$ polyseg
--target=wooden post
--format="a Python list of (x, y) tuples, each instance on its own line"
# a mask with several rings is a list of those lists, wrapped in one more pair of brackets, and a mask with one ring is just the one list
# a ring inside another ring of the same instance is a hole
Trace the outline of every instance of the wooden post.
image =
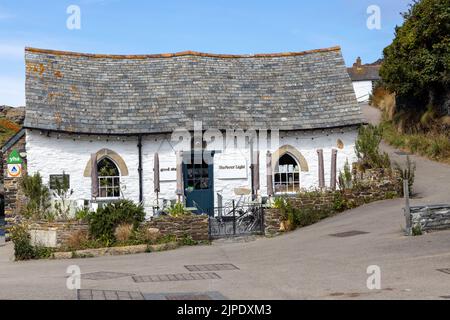
[(321, 189), (325, 187), (324, 167), (323, 149), (318, 149), (320, 150), (317, 150), (318, 158), (318, 169), (319, 187)]
[(336, 184), (337, 176), (336, 178), (337, 172), (337, 150), (335, 149), (332, 150), (331, 167), (331, 172), (330, 187), (332, 190), (336, 190)]
[(410, 234), (411, 236), (411, 217), (409, 199), (409, 183), (407, 179), (403, 180), (403, 190), (405, 201), (405, 205), (404, 212), (406, 221), (406, 225), (405, 234), (409, 236)]

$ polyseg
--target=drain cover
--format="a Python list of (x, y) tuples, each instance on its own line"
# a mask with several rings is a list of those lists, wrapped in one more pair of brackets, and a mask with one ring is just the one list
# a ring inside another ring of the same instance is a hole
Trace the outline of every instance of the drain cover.
[(172, 274), (155, 275), (141, 276), (131, 276), (135, 282), (152, 282), (175, 281), (182, 281), (197, 280), (201, 280), (222, 279), (219, 275), (213, 272), (209, 272), (205, 273), (194, 273)]
[(194, 265), (185, 265), (184, 267), (188, 270), (192, 272), (193, 271), (215, 271), (234, 270), (238, 270), (239, 268), (232, 264), (231, 264), (225, 263), (227, 264), (214, 264)]
[(351, 230), (353, 231), (341, 232), (343, 233), (330, 234), (330, 236), (339, 237), (343, 238), (344, 237), (350, 237), (358, 235), (367, 234), (369, 233), (367, 232), (355, 230)]
[(450, 274), (450, 268), (445, 268), (443, 269), (438, 269), (436, 270), (444, 273), (449, 274)]
[(77, 299), (80, 300), (144, 300), (144, 296), (139, 292), (124, 291), (104, 290), (98, 290), (82, 289), (77, 291)]
[(108, 272), (95, 272), (93, 273), (82, 274), (81, 278), (83, 279), (92, 280), (105, 280), (121, 278), (131, 276), (135, 274), (126, 273)]

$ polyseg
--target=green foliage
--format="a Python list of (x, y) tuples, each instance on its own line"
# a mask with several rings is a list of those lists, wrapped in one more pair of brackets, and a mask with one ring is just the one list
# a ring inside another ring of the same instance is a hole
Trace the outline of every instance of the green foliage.
[(358, 136), (355, 145), (355, 152), (359, 160), (360, 168), (364, 170), (372, 168), (390, 168), (390, 161), (389, 157), (387, 153), (381, 153), (379, 149), (379, 145), (381, 141), (382, 137), (382, 130), (376, 126), (370, 125), (360, 127)]
[(10, 237), (14, 244), (14, 254), (16, 260), (29, 260), (34, 258), (34, 249), (31, 244), (31, 240), (30, 235), (28, 231), (28, 226), (24, 224), (20, 224), (15, 226), (10, 229)]
[(170, 216), (177, 217), (187, 215), (191, 215), (192, 213), (186, 209), (183, 203), (182, 202), (178, 202), (176, 203), (167, 209), (168, 212)]
[(419, 132), (414, 134), (408, 133), (399, 133), (396, 129), (394, 124), (389, 121), (385, 121), (380, 126), (382, 129), (383, 135), (383, 139), (392, 146), (436, 160), (443, 162), (450, 163), (450, 137), (448, 134), (431, 132), (423, 133)]
[(120, 200), (120, 201), (109, 204), (102, 208), (100, 208), (95, 212), (88, 213), (88, 218), (90, 235), (96, 239), (101, 241), (107, 246), (109, 246), (115, 242), (115, 238), (114, 233), (117, 226), (122, 223), (128, 223), (133, 225), (134, 230), (138, 229), (139, 224), (144, 221), (145, 213), (142, 205), (137, 205), (129, 200)]
[(421, 0), (413, 3), (407, 12), (403, 14), (404, 22), (402, 26), (396, 28), (393, 43), (384, 49), (384, 60), (380, 72), (384, 84), (391, 92), (395, 92), (398, 97), (411, 101), (416, 101), (415, 106), (424, 111), (428, 103), (435, 104), (443, 104), (442, 98), (449, 92), (450, 76), (450, 0)]
[(395, 170), (399, 175), (399, 176), (402, 180), (408, 180), (408, 183), (409, 193), (412, 194), (412, 188), (414, 183), (415, 177), (416, 164), (411, 161), (409, 156), (407, 156), (406, 163), (404, 168), (396, 162), (395, 161), (394, 167), (395, 165)]
[(347, 189), (351, 189), (353, 185), (352, 178), (352, 173), (347, 159), (346, 162), (344, 166), (344, 170), (339, 172), (338, 180), (339, 186), (341, 190)]
[(412, 235), (415, 236), (419, 236), (423, 234), (421, 226), (417, 224), (418, 225), (413, 226), (412, 229)]
[(193, 246), (198, 244), (198, 242), (194, 240), (193, 239), (191, 235), (185, 234), (180, 240), (179, 242), (183, 245), (186, 246)]
[(58, 179), (55, 180), (55, 189), (52, 191), (55, 198), (54, 207), (56, 216), (61, 219), (67, 220), (70, 212), (70, 198), (73, 194), (73, 190), (69, 188), (69, 176), (63, 173), (62, 178), (62, 182)]
[(13, 241), (14, 245), (14, 255), (16, 260), (19, 261), (23, 260), (40, 259), (50, 258), (53, 253), (53, 249), (40, 246), (33, 246), (31, 243), (31, 238), (26, 224), (18, 224), (11, 228), (10, 231), (11, 240)]
[(88, 221), (88, 218), (91, 211), (87, 208), (83, 208), (81, 209), (77, 209), (75, 213), (75, 219), (81, 221)]
[(41, 174), (38, 172), (31, 176), (27, 175), (23, 176), (20, 181), (20, 186), (24, 194), (27, 198), (27, 204), (22, 213), (25, 217), (40, 220), (40, 219), (53, 220), (54, 216), (50, 210), (51, 205), (50, 202), (50, 192), (47, 186), (43, 185)]

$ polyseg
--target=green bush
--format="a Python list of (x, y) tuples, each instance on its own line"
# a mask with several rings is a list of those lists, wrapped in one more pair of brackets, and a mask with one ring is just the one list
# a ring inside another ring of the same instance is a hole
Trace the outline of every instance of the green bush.
[(14, 255), (16, 260), (19, 261), (23, 260), (40, 259), (50, 258), (53, 253), (53, 249), (38, 245), (39, 246), (33, 246), (31, 243), (31, 238), (26, 224), (18, 224), (11, 228), (10, 231), (11, 240), (13, 241), (14, 245)]
[(30, 175), (26, 175), (22, 177), (19, 183), (22, 190), (24, 194), (27, 198), (27, 202), (25, 207), (22, 213), (26, 218), (30, 218), (38, 220), (44, 219), (47, 220), (53, 220), (54, 216), (50, 210), (51, 205), (50, 202), (50, 192), (48, 187), (43, 184), (42, 178), (39, 172), (31, 176)]
[(187, 215), (191, 215), (192, 213), (186, 209), (183, 203), (182, 202), (178, 202), (168, 208), (167, 210), (170, 216), (177, 217)]
[(390, 161), (389, 157), (387, 153), (381, 153), (379, 149), (379, 145), (381, 141), (382, 137), (382, 130), (376, 126), (370, 125), (360, 127), (359, 132), (357, 139), (355, 143), (355, 152), (358, 158), (360, 166), (362, 170), (374, 168), (390, 168)]
[(31, 239), (28, 230), (28, 226), (24, 224), (16, 225), (10, 229), (10, 237), (14, 244), (14, 254), (16, 260), (29, 260), (34, 258), (34, 248), (31, 243)]
[(92, 212), (88, 214), (89, 231), (91, 236), (109, 246), (116, 241), (114, 233), (117, 226), (123, 223), (128, 223), (133, 225), (134, 230), (138, 229), (139, 224), (145, 220), (145, 213), (142, 205), (137, 205), (129, 200), (120, 200), (120, 201), (109, 204), (102, 208), (99, 208), (96, 212)]

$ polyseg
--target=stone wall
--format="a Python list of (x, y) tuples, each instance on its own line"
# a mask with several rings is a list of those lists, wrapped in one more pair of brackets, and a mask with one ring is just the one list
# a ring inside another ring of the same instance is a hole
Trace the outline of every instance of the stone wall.
[[(149, 221), (144, 222), (146, 227), (158, 229), (161, 236), (170, 235), (175, 235), (177, 239), (181, 239), (186, 235), (191, 236), (193, 240), (200, 241), (205, 241), (209, 240), (208, 229), (208, 216), (204, 215), (191, 215), (193, 216), (175, 217), (168, 216), (164, 217), (154, 218)], [(89, 228), (87, 223), (75, 221), (49, 222), (30, 222), (29, 228), (33, 244), (39, 244), (50, 247), (59, 247), (65, 243), (73, 234), (80, 231), (84, 231), (88, 232)]]
[(419, 226), (421, 231), (430, 231), (437, 230), (450, 229), (450, 205), (447, 204), (445, 205), (416, 206), (410, 208), (411, 216), (411, 224), (413, 228)]
[(161, 235), (175, 235), (179, 239), (186, 235), (191, 236), (193, 240), (200, 241), (205, 241), (209, 240), (209, 236), (208, 215), (188, 215), (190, 216), (174, 217), (168, 216), (153, 218), (145, 224), (150, 228), (154, 228), (158, 229)]
[(33, 244), (39, 244), (43, 245), (47, 247), (59, 247), (65, 243), (73, 234), (77, 232), (82, 231), (88, 232), (89, 227), (87, 223), (75, 221), (51, 222), (46, 222), (34, 222), (29, 224), (30, 233)]
[[(21, 208), (26, 202), (25, 197), (21, 191), (19, 185), (20, 178), (7, 178), (7, 159), (9, 154), (12, 150), (16, 150), (20, 153), (21, 152), (25, 152), (25, 136), (21, 137), (16, 144), (2, 155), (2, 164), (4, 188), (5, 206), (5, 221), (8, 225), (13, 224), (17, 221), (19, 213)], [(22, 158), (23, 162), (22, 169), (22, 175), (25, 175), (27, 171), (27, 158)]]
[[(359, 182), (350, 189), (333, 191), (328, 189), (321, 191), (303, 192), (292, 197), (288, 197), (287, 200), (293, 208), (300, 208), (334, 212), (339, 212), (350, 208), (354, 208), (371, 202), (399, 197), (402, 195), (402, 185), (401, 181), (394, 173), (381, 169), (372, 169), (359, 174), (358, 180)], [(273, 234), (281, 231), (281, 224), (283, 220), (283, 216), (280, 209), (270, 208), (265, 210), (265, 226), (266, 234)]]

